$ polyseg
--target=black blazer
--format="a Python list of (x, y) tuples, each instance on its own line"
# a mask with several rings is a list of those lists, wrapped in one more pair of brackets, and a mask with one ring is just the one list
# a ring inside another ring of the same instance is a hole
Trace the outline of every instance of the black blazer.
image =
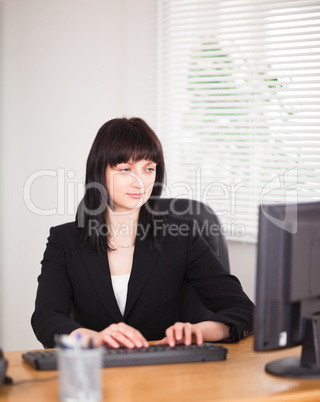
[(193, 221), (182, 217), (166, 216), (163, 247), (161, 252), (151, 249), (148, 241), (140, 235), (137, 236), (124, 316), (120, 312), (113, 292), (106, 248), (100, 255), (90, 247), (80, 244), (78, 230), (74, 222), (51, 228), (43, 260), (41, 273), (38, 279), (38, 287), (34, 312), (31, 320), (33, 329), (39, 341), (46, 347), (54, 347), (54, 334), (69, 334), (76, 329), (82, 327), (100, 331), (111, 324), (123, 321), (138, 330), (149, 340), (162, 339), (165, 335), (165, 330), (179, 320), (179, 313), (181, 290), (184, 278), (196, 289), (203, 303), (212, 313), (209, 319), (227, 324), (234, 328), (233, 340), (238, 340), (249, 335), (252, 330), (253, 305), (243, 291), (238, 279), (225, 270), (207, 242), (194, 232)]

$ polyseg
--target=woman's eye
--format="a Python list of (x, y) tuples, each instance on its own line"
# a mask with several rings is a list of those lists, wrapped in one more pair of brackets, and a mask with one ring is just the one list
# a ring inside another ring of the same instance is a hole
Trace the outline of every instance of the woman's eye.
[(126, 173), (130, 172), (130, 169), (128, 168), (123, 168), (125, 169), (120, 169), (120, 171)]
[(146, 171), (151, 173), (155, 171), (155, 168), (147, 168)]

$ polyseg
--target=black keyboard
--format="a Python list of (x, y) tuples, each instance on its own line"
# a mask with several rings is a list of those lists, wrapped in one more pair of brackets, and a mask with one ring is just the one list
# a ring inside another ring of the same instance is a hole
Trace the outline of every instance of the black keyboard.
[[(209, 343), (205, 343), (200, 346), (193, 344), (188, 346), (184, 345), (176, 345), (174, 348), (167, 345), (151, 345), (147, 348), (137, 348), (133, 349), (121, 348), (117, 349), (105, 348), (103, 354), (103, 367), (133, 366), (142, 365), (168, 364), (175, 363), (201, 362), (226, 360), (227, 349), (221, 345)], [(57, 361), (56, 350), (52, 350), (30, 351), (22, 354), (22, 359), (36, 370), (57, 370)]]

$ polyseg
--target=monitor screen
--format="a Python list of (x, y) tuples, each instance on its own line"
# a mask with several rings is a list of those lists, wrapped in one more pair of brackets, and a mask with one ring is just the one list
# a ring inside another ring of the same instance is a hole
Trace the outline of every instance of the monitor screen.
[(259, 209), (259, 225), (256, 282), (256, 303), (254, 327), (255, 338), (254, 349), (258, 351), (274, 350), (291, 347), (302, 344), (302, 355), (267, 363), (266, 372), (282, 376), (304, 378), (320, 378), (320, 202), (309, 202), (311, 203), (261, 205)]

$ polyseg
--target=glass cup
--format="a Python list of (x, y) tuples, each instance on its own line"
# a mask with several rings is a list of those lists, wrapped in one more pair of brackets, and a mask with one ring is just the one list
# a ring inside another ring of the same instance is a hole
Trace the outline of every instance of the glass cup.
[(57, 350), (57, 357), (59, 376), (58, 387), (59, 385), (59, 399), (67, 402), (82, 401), (91, 402), (100, 401), (102, 398), (101, 388), (102, 348), (84, 349), (65, 349), (58, 347)]

